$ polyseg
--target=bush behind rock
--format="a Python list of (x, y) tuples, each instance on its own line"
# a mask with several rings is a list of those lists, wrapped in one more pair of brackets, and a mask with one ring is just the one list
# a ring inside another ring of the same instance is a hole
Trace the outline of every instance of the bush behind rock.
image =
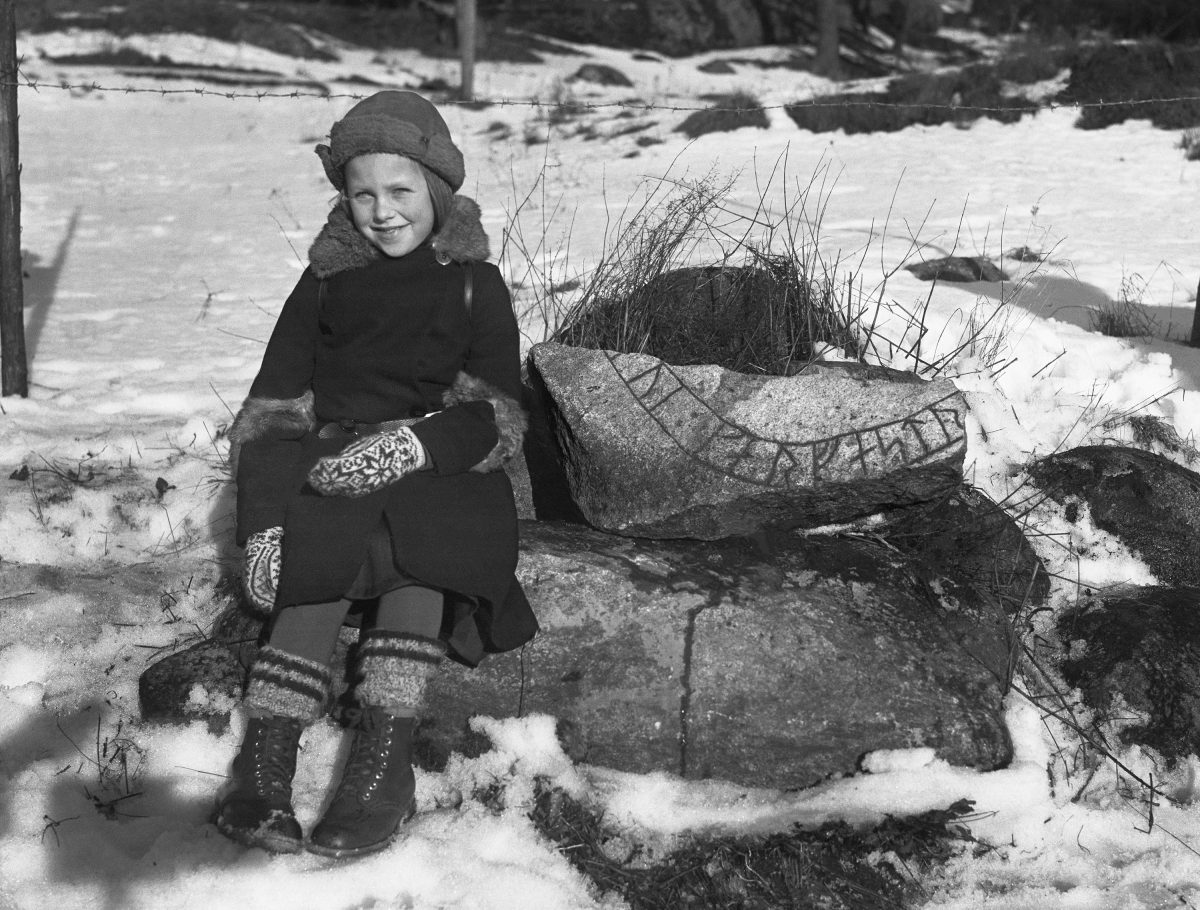
[[(774, 375), (794, 374), (830, 345), (857, 360), (870, 344), (869, 331), (860, 320), (864, 307), (854, 292), (854, 275), (839, 262), (826, 261), (816, 246), (820, 225), (808, 220), (809, 188), (786, 203), (784, 213), (770, 214), (763, 203), (751, 216), (733, 214), (724, 205), (734, 182), (710, 176), (690, 183), (663, 181), (652, 188), (641, 207), (623, 222), (580, 295), (560, 317), (549, 339), (567, 345), (627, 353), (645, 353), (675, 365), (713, 364), (738, 372)], [(706, 266), (690, 265), (708, 252), (712, 257)]]

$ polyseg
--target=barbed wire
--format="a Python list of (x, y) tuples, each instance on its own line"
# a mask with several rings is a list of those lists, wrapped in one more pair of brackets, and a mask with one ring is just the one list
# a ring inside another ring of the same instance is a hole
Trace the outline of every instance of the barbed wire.
[[(805, 107), (818, 108), (873, 108), (941, 110), (987, 113), (1011, 113), (1066, 109), (1076, 110), (1200, 102), (1200, 96), (1190, 95), (1168, 97), (1066, 102), (1032, 101), (1033, 107), (884, 101), (868, 98), (858, 101), (843, 95), (835, 99), (818, 97), (771, 105), (741, 106), (667, 104), (635, 100), (623, 100), (596, 102), (576, 100), (554, 101), (514, 98), (439, 99), (439, 105), (474, 107), (495, 106), (503, 107), (566, 108), (579, 111), (620, 110), (678, 112), (716, 111), (744, 113)], [(300, 89), (282, 90), (227, 90), (196, 85), (184, 87), (117, 85), (104, 85), (94, 81), (86, 83), (63, 81), (54, 82), (32, 78), (8, 81), (0, 80), (0, 85), (37, 90), (43, 89), (120, 94), (150, 94), (164, 97), (182, 95), (219, 98), (229, 100), (307, 99), (326, 100), (361, 100), (388, 86), (374, 86), (370, 92), (335, 92)], [(1013, 95), (1014, 101), (1030, 101)]]

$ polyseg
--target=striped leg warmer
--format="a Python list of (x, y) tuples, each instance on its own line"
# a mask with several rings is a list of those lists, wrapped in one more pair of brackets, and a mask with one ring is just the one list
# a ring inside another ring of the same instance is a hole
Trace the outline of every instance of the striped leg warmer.
[(424, 707), (427, 684), (436, 672), (446, 650), (444, 643), (434, 638), (374, 629), (366, 635), (359, 651), (357, 696), (361, 705), (381, 708), (389, 714), (399, 717), (419, 715)]
[(259, 652), (250, 670), (244, 704), (253, 713), (261, 713), (297, 719), (308, 723), (316, 720), (324, 713), (331, 685), (331, 674), (327, 665), (266, 645)]

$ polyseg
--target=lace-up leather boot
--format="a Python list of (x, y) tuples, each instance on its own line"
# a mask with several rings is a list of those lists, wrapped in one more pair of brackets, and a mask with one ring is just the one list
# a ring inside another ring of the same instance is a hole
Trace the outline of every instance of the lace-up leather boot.
[(414, 718), (394, 716), (379, 708), (364, 706), (355, 719), (352, 745), (338, 788), (322, 819), (311, 834), (308, 849), (317, 854), (339, 858), (364, 854), (383, 849), (395, 839), (401, 827), (415, 812), (415, 779), (411, 762)]
[(295, 771), (299, 739), (305, 724), (301, 720), (282, 716), (250, 717), (241, 748), (232, 765), (233, 788), (220, 800), (215, 823), (223, 834), (240, 843), (278, 853), (293, 853), (303, 848), (302, 832), (291, 804), (291, 784)]

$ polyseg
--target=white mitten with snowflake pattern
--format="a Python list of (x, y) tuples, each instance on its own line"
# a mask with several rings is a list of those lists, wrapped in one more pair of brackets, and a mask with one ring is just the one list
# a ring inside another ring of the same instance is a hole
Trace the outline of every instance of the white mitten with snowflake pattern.
[(353, 497), (362, 497), (390, 485), (410, 473), (421, 469), (427, 463), (424, 447), (409, 427), (401, 428), (369, 436), (350, 444), (337, 455), (321, 458), (307, 476), (311, 486), (323, 495)]
[(273, 611), (280, 574), (283, 527), (273, 527), (251, 534), (247, 540), (245, 550), (245, 566), (243, 580), (244, 591), (251, 604), (259, 614), (268, 615)]

